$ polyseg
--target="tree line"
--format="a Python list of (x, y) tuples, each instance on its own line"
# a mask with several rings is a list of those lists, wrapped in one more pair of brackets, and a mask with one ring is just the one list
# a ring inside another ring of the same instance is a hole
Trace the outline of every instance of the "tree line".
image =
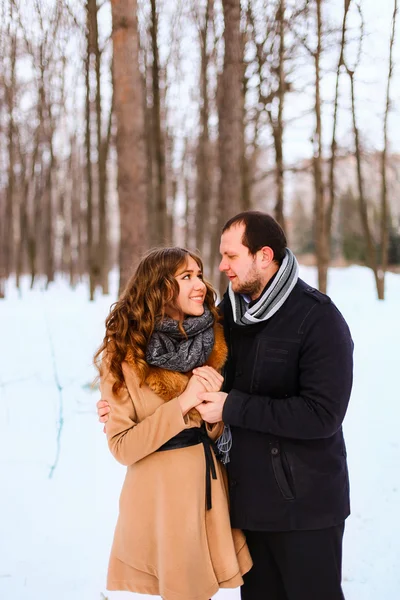
[[(336, 234), (351, 221), (358, 220), (362, 260), (373, 270), (379, 299), (385, 296), (385, 274), (391, 259), (400, 261), (392, 245), (399, 242), (400, 223), (395, 208), (395, 182), (399, 171), (392, 155), (389, 121), (392, 108), (398, 0), (391, 0), (393, 7), (385, 68), (385, 102), (381, 109), (381, 145), (371, 153), (365, 146), (359, 112), (359, 70), (367, 39), (362, 4), (356, 0), (343, 0), (339, 14), (332, 15), (327, 0), (177, 0), (171, 3), (164, 0), (37, 0), (28, 4), (20, 0), (2, 0), (0, 31), (0, 161), (0, 296), (5, 296), (7, 278), (15, 274), (17, 287), (23, 274), (30, 274), (31, 286), (40, 275), (50, 284), (59, 272), (68, 276), (72, 285), (86, 276), (91, 300), (97, 288), (108, 294), (109, 269), (118, 265), (122, 289), (135, 262), (149, 246), (175, 243), (199, 249), (212, 282), (222, 290), (217, 268), (219, 236), (222, 224), (234, 213), (252, 208), (268, 209), (289, 233), (289, 244), (302, 234), (317, 263), (319, 288), (327, 291), (329, 265), (338, 246), (345, 254), (347, 242)], [(289, 133), (302, 121), (310, 123), (310, 158), (291, 165), (285, 157)], [(297, 181), (309, 177), (312, 217), (305, 222), (301, 200), (288, 203), (288, 180)], [(346, 112), (352, 117), (347, 144), (343, 144), (337, 132)], [(344, 160), (352, 160), (351, 185), (345, 192), (341, 184)], [(334, 80), (334, 92), (327, 109), (323, 89), (327, 76)], [(305, 107), (289, 118), (288, 106), (296, 102)], [(369, 164), (373, 164), (375, 187), (372, 195)]]

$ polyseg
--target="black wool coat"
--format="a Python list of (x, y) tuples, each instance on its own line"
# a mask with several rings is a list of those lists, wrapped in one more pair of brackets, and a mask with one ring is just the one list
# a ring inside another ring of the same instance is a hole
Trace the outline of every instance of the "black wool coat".
[(228, 394), (223, 411), (223, 421), (231, 426), (233, 442), (228, 465), (232, 527), (258, 531), (283, 531), (327, 528), (342, 522), (350, 513), (348, 472), (342, 426), (352, 388), (353, 344), (349, 329), (342, 315), (328, 297), (299, 279), (285, 304), (266, 322), (247, 326), (235, 325), (227, 293), (220, 305), (229, 352), (225, 375), (225, 390)]

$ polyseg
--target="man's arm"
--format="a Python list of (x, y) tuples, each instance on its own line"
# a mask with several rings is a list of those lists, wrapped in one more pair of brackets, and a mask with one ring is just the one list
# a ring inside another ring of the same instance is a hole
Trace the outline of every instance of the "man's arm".
[[(348, 327), (342, 316), (333, 304), (324, 304), (315, 308), (318, 312), (305, 333), (299, 364), (299, 395), (286, 398), (275, 398), (247, 393), (232, 389), (228, 395), (213, 395), (201, 394), (201, 399), (213, 402), (216, 406), (209, 405), (210, 418), (218, 418), (216, 410), (220, 410), (225, 424), (279, 436), (301, 439), (314, 439), (331, 437), (340, 427), (346, 413), (352, 385), (353, 353), (353, 344)], [(203, 405), (202, 416), (207, 421), (207, 405)]]

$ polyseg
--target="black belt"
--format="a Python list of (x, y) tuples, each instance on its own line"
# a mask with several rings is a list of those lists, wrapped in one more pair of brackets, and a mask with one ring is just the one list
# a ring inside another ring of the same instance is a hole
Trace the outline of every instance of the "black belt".
[(161, 451), (187, 447), (202, 443), (204, 451), (206, 466), (206, 500), (207, 510), (212, 509), (211, 492), (211, 477), (215, 480), (217, 479), (217, 475), (211, 449), (213, 450), (215, 455), (217, 456), (218, 452), (214, 443), (207, 434), (204, 424), (200, 428), (195, 427), (184, 430), (172, 438), (160, 447), (157, 451)]

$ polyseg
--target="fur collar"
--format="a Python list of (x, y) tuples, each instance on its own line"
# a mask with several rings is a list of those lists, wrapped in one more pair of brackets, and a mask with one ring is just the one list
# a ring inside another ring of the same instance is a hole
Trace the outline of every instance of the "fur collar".
[[(145, 382), (150, 388), (153, 391), (165, 401), (169, 401), (182, 393), (185, 389), (191, 376), (191, 372), (187, 373), (182, 373), (151, 366)], [(228, 352), (224, 336), (222, 325), (215, 323), (214, 330), (215, 341), (213, 349), (206, 363), (208, 365), (220, 372), (226, 361)], [(126, 359), (129, 364), (134, 368), (136, 368), (131, 355), (128, 351)]]

